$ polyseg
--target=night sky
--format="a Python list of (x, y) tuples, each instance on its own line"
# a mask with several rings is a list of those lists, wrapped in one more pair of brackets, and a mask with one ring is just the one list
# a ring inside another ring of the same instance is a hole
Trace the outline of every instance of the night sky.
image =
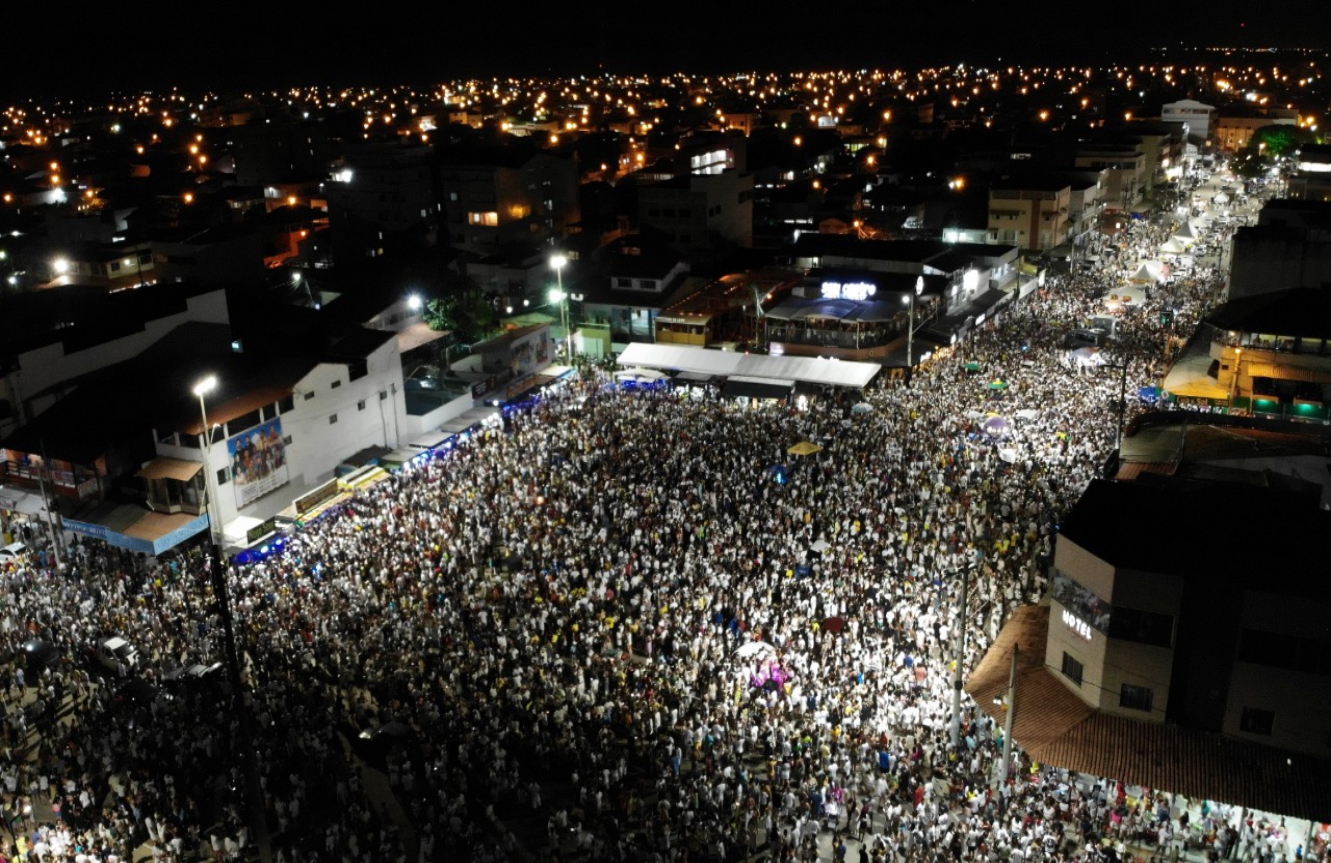
[[(38, 4), (6, 13), (6, 46), (0, 54), (0, 91), (4, 96), (97, 94), (112, 88), (206, 87), (219, 90), (292, 84), (425, 83), (469, 76), (689, 70), (701, 72), (906, 66), (956, 63), (1100, 61), (1137, 58), (1145, 48), (1163, 45), (1227, 45), (1328, 48), (1331, 3), (1321, 0), (1245, 3), (1243, 13), (1224, 12), (1236, 3), (1142, 2), (1010, 4), (916, 0), (910, 3), (700, 3), (580, 5), (448, 2), (428, 5), (431, 14), (411, 14), (409, 4), (370, 5), (365, 13), (341, 12), (342, 4), (104, 4), (99, 12), (52, 14)], [(1042, 17), (1020, 17), (1027, 10), (1040, 9)]]

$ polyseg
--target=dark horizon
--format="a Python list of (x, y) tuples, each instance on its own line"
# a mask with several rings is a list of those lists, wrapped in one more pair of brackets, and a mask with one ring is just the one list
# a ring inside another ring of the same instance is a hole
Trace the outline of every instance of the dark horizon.
[[(562, 77), (605, 72), (630, 75), (685, 71), (703, 74), (805, 70), (971, 65), (1136, 62), (1149, 58), (1151, 49), (1222, 47), (1325, 49), (1326, 31), (1315, 25), (1321, 0), (1290, 0), (1270, 9), (1251, 9), (1246, 18), (1222, 15), (1198, 2), (1167, 9), (1129, 0), (1098, 21), (1059, 10), (1056, 18), (1030, 19), (966, 3), (942, 7), (834, 12), (823, 18), (775, 14), (757, 19), (728, 7), (708, 11), (705, 26), (663, 10), (649, 17), (572, 7), (548, 18), (498, 17), (487, 10), (452, 9), (439, 27), (428, 17), (314, 19), (282, 8), (255, 14), (251, 22), (238, 10), (223, 25), (207, 19), (183, 24), (169, 16), (63, 20), (54, 41), (31, 35), (10, 45), (0, 59), (0, 88), (5, 98), (99, 96), (113, 92), (182, 88), (231, 92), (292, 86), (426, 84), (471, 77)], [(42, 24), (10, 31), (41, 34)]]

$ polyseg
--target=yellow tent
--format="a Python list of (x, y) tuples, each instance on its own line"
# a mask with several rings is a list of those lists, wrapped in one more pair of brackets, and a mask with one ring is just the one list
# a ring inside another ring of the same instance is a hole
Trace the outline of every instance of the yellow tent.
[(804, 456), (813, 454), (823, 450), (822, 446), (809, 441), (802, 441), (788, 449), (788, 453), (793, 455)]

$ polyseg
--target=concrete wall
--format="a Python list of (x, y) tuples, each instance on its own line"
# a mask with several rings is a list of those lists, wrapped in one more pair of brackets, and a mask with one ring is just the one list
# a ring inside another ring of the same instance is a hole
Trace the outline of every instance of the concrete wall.
[[(1249, 740), (1324, 757), (1331, 737), (1331, 676), (1236, 661), (1233, 667), (1223, 725), (1225, 733)], [(1288, 596), (1251, 590), (1246, 592), (1240, 627), (1308, 639), (1325, 645), (1331, 638), (1327, 623), (1331, 616), (1331, 603), (1307, 597)], [(1242, 718), (1245, 707), (1273, 711), (1274, 717), (1270, 735), (1242, 731)]]
[[(1164, 721), (1172, 673), (1173, 649), (1108, 637), (1086, 621), (1079, 623), (1075, 614), (1065, 621), (1063, 605), (1055, 600), (1051, 605), (1049, 635), (1046, 647), (1046, 666), (1087, 703), (1106, 713), (1150, 721)], [(1063, 536), (1059, 538), (1055, 552), (1055, 567), (1102, 600), (1122, 607), (1173, 615), (1176, 623), (1183, 583), (1180, 578), (1131, 570), (1119, 570)], [(1151, 712), (1120, 706), (1121, 691), (1124, 683), (1152, 689)], [(1079, 688), (1061, 674), (1063, 652), (1075, 657), (1083, 666), (1083, 682)]]

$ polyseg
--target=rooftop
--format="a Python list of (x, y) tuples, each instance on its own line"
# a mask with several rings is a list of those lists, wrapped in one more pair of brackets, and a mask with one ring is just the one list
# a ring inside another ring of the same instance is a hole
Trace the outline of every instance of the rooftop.
[(1240, 332), (1319, 339), (1331, 339), (1331, 291), (1318, 287), (1298, 287), (1290, 289), (1230, 300), (1219, 307), (1207, 317), (1207, 322), (1221, 329)]
[[(1093, 479), (1060, 527), (1060, 535), (1117, 568), (1204, 578), (1240, 590), (1259, 577), (1267, 590), (1300, 594), (1321, 591), (1325, 551), (1316, 538), (1331, 534), (1331, 512), (1317, 509), (1317, 498), (1291, 493), (1279, 484), (1261, 486), (1208, 481), (1203, 477), (1176, 480), (1151, 473), (1132, 483)], [(1259, 542), (1247, 543), (1226, 541), (1219, 524), (1240, 525), (1244, 536), (1261, 537)], [(1272, 547), (1281, 549), (1281, 566), (1274, 572), (1269, 560)], [(1216, 525), (1219, 532), (1187, 529), (1185, 525)]]

